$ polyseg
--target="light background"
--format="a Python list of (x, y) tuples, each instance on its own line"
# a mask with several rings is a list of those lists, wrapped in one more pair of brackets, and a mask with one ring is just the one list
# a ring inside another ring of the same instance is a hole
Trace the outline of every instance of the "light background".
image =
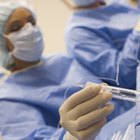
[(55, 53), (60, 52), (66, 52), (65, 46), (64, 35), (65, 26), (67, 21), (70, 14), (70, 10), (66, 7), (62, 1), (63, 0), (27, 0), (30, 2), (34, 5), (37, 15), (38, 19), (38, 23), (40, 26), (43, 32), (46, 46), (45, 50), (45, 54)]
[[(38, 22), (39, 25), (42, 30), (44, 37), (45, 44), (45, 48), (44, 53), (48, 55), (49, 54), (55, 53), (62, 52), (66, 53), (64, 37), (64, 34), (65, 26), (69, 16), (70, 16), (71, 12), (64, 4), (62, 0), (25, 0), (31, 3), (34, 7), (37, 14)], [(0, 2), (3, 2), (8, 1), (10, 0), (0, 0)], [(15, 1), (19, 1), (17, 0), (12, 0)]]

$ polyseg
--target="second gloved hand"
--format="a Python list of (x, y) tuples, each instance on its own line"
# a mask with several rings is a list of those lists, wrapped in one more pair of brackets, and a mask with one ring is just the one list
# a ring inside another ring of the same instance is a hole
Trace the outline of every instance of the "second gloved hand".
[(106, 118), (114, 109), (114, 105), (110, 104), (105, 104), (112, 99), (112, 94), (107, 92), (101, 92), (101, 85), (91, 84), (90, 82), (85, 88), (71, 96), (66, 101), (61, 107), (59, 111), (60, 115), (60, 121), (62, 126), (68, 131), (66, 134), (65, 139), (68, 140), (72, 140), (76, 139), (81, 140), (90, 140), (90, 139), (94, 140), (96, 136), (100, 130), (104, 125), (106, 122)]

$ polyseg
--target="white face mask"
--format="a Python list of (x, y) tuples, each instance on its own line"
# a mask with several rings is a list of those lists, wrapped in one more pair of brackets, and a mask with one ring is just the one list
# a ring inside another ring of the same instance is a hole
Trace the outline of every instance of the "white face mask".
[(14, 47), (14, 50), (12, 51), (12, 55), (16, 58), (20, 60), (26, 61), (28, 62), (32, 62), (40, 60), (44, 47), (44, 44), (42, 35), (40, 30), (37, 26), (33, 26), (31, 23), (27, 23), (22, 29), (16, 32), (14, 32), (8, 35), (7, 38), (10, 40)]

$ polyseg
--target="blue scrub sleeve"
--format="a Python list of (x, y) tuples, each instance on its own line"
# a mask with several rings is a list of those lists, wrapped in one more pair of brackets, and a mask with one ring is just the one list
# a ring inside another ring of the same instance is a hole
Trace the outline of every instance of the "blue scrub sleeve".
[(39, 107), (31, 105), (32, 104), (26, 104), (21, 102), (11, 101), (10, 100), (8, 101), (0, 100), (0, 131), (4, 140), (62, 140), (65, 133), (65, 130), (62, 128), (52, 126), (48, 125), (47, 121), (45, 121), (46, 118), (44, 119)]
[(127, 88), (135, 88), (136, 86), (136, 70), (138, 63), (140, 53), (139, 52), (139, 44), (140, 33), (134, 33), (134, 32), (129, 35), (124, 45), (121, 50), (115, 47), (113, 43), (109, 39), (104, 37), (103, 35), (98, 32), (94, 32), (89, 29), (82, 27), (73, 28), (69, 34), (71, 34), (71, 36), (67, 35), (67, 39), (66, 37), (67, 42), (69, 42), (68, 51), (71, 55), (77, 59), (80, 63), (86, 67), (99, 78), (112, 85), (116, 85)]

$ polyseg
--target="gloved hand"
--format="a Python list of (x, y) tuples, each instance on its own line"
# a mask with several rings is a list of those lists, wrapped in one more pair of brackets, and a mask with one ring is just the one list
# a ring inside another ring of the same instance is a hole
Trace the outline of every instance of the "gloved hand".
[(101, 92), (101, 85), (93, 84), (89, 83), (91, 84), (87, 84), (85, 88), (80, 91), (69, 97), (61, 107), (59, 111), (60, 115), (60, 121), (61, 125), (69, 132), (66, 133), (65, 140), (74, 140), (75, 138), (79, 140), (90, 140), (90, 139), (94, 140), (99, 131), (103, 126), (106, 122), (106, 118), (114, 109), (114, 105), (110, 104), (105, 104), (112, 99), (112, 93), (104, 92), (106, 91)]

